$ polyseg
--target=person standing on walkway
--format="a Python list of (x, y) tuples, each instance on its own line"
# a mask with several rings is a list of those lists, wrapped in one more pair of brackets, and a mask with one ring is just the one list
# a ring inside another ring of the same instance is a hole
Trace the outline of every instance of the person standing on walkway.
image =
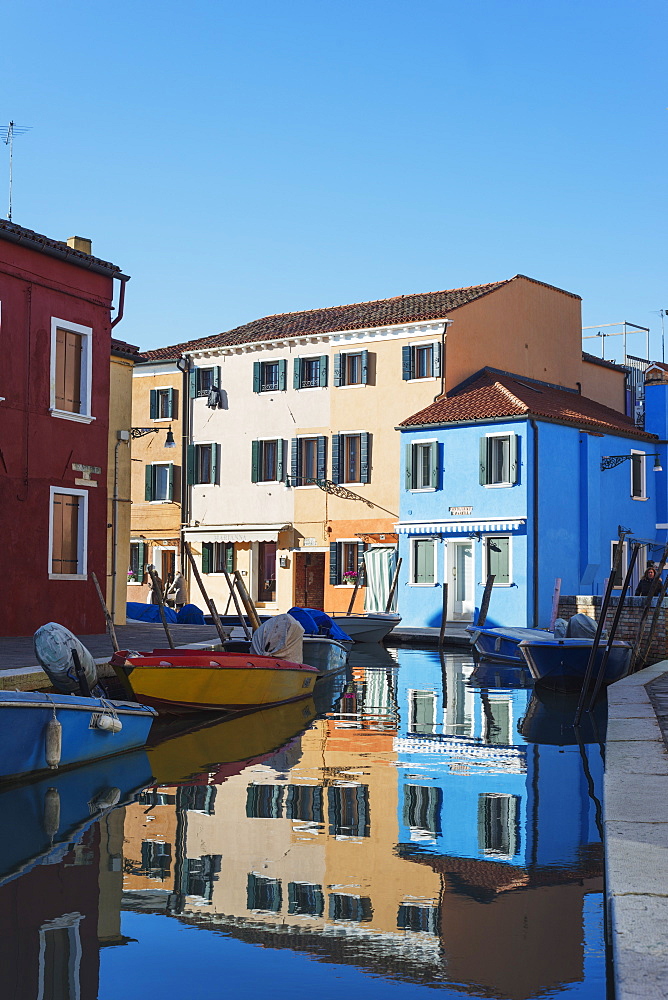
[(635, 591), (635, 596), (647, 596), (654, 585), (654, 581), (656, 576), (656, 569), (652, 566), (648, 566)]
[(181, 572), (177, 571), (173, 581), (166, 594), (167, 603), (174, 606), (178, 611), (187, 601), (187, 597), (186, 582)]

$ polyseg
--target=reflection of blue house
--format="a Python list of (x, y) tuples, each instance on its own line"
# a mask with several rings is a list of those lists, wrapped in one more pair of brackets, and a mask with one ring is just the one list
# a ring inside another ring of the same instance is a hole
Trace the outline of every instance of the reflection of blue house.
[[(636, 538), (654, 539), (666, 526), (666, 471), (653, 472), (654, 460), (646, 456), (659, 452), (665, 470), (665, 448), (656, 439), (666, 440), (666, 385), (646, 386), (646, 427), (657, 434), (637, 429), (630, 418), (572, 390), (486, 368), (402, 423), (402, 488), (400, 501), (399, 548), (403, 561), (398, 594), (399, 610), (406, 626), (440, 625), (443, 603), (442, 584), (448, 582), (448, 619), (471, 620), (479, 604), (487, 575), (496, 575), (487, 624), (542, 625), (549, 620), (555, 579), (560, 577), (564, 594), (601, 594), (609, 574), (620, 524), (628, 527)], [(616, 467), (602, 471), (603, 456), (626, 456)], [(641, 552), (638, 573), (653, 553), (647, 545)]]

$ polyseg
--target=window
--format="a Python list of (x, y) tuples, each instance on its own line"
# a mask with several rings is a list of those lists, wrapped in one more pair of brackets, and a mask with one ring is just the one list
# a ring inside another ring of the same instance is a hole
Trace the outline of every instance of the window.
[(488, 536), (485, 540), (485, 550), (486, 576), (495, 575), (494, 585), (510, 585), (511, 579), (510, 556), (510, 536)]
[(176, 419), (176, 390), (172, 388), (159, 388), (150, 390), (150, 418), (156, 420)]
[(343, 921), (366, 922), (371, 921), (373, 913), (370, 898), (350, 895), (341, 893), (329, 893), (329, 919), (333, 921)]
[(154, 841), (144, 840), (141, 845), (141, 866), (144, 874), (148, 877), (163, 880), (169, 876), (171, 865), (171, 855), (172, 853), (171, 844), (160, 841)]
[(434, 840), (441, 832), (442, 789), (436, 787), (432, 787), (410, 784), (405, 784), (404, 789), (403, 820), (405, 825), (411, 830), (411, 841), (427, 840)]
[(295, 486), (310, 485), (308, 480), (321, 479), (326, 479), (326, 438), (321, 435), (316, 437), (305, 437), (292, 439), (291, 446), (291, 470), (290, 485)]
[(280, 912), (282, 904), (282, 889), (280, 880), (262, 877), (251, 873), (248, 875), (247, 892), (247, 909), (252, 910), (261, 910), (273, 912)]
[(287, 785), (286, 818), (299, 821), (317, 824), (322, 824), (323, 817), (322, 786)]
[(189, 373), (189, 392), (190, 398), (203, 397), (207, 396), (213, 386), (220, 388), (221, 384), (221, 371), (220, 366), (213, 366), (211, 367), (197, 367), (192, 369)]
[(434, 441), (419, 441), (406, 444), (406, 490), (436, 489), (438, 484), (438, 443)]
[(282, 814), (284, 787), (280, 785), (250, 783), (247, 788), (246, 816), (250, 818), (281, 818)]
[(91, 412), (92, 342), (92, 328), (53, 318), (51, 324), (51, 380), (50, 408), (53, 416), (90, 423), (93, 419)]
[(222, 855), (205, 855), (195, 859), (186, 859), (184, 864), (186, 881), (186, 894), (208, 903), (212, 901), (214, 883), (217, 879), (221, 869)]
[(81, 997), (82, 985), (81, 967), (82, 949), (80, 926), (81, 922), (84, 918), (80, 912), (71, 912), (55, 918), (43, 924), (39, 929), (39, 948), (38, 993), (39, 1000), (77, 1000)]
[(402, 376), (403, 380), (423, 379), (441, 376), (441, 346), (439, 342), (421, 343), (413, 345), (403, 345), (402, 350)]
[(646, 490), (646, 462), (645, 453), (632, 450), (630, 463), (631, 467), (631, 496), (635, 499), (647, 499)]
[(433, 904), (426, 904), (404, 903), (399, 906), (397, 917), (397, 927), (401, 929), (416, 932), (427, 933), (433, 935), (438, 934), (438, 907)]
[(281, 439), (273, 439), (269, 440), (252, 441), (252, 458), (251, 481), (255, 483), (260, 482), (281, 482), (285, 480), (284, 461), (285, 442)]
[(507, 859), (511, 858), (518, 852), (518, 830), (519, 796), (497, 793), (484, 793), (479, 796), (478, 805), (478, 833), (479, 849), (485, 854)]
[(414, 734), (429, 735), (436, 732), (436, 718), (437, 704), (436, 693), (432, 690), (410, 690), (409, 695), (409, 718), (408, 731)]
[(354, 432), (334, 435), (332, 439), (332, 478), (335, 483), (368, 483), (370, 479), (369, 447), (370, 443), (370, 435), (365, 432)]
[(364, 557), (364, 542), (355, 540), (332, 542), (330, 546), (330, 584), (335, 586), (345, 584), (352, 585), (356, 583)]
[(411, 543), (411, 584), (416, 585), (433, 585), (435, 581), (435, 543), (433, 539), (413, 539)]
[(142, 583), (144, 578), (147, 559), (146, 548), (145, 542), (130, 542), (130, 554), (128, 572), (128, 583)]
[(276, 562), (277, 542), (260, 542), (258, 546), (258, 574), (257, 601), (270, 604), (276, 600)]
[(480, 439), (480, 485), (512, 485), (518, 482), (518, 461), (517, 434), (503, 434), (501, 435), (486, 435)]
[(202, 573), (206, 574), (211, 573), (222, 573), (226, 571), (231, 574), (235, 570), (234, 546), (234, 542), (204, 542), (202, 545)]
[(163, 502), (172, 501), (174, 492), (174, 465), (170, 463), (158, 463), (145, 466), (145, 501)]
[(192, 485), (205, 484), (216, 484), (218, 480), (218, 454), (219, 446), (214, 443), (188, 445), (188, 483)]
[(320, 356), (294, 359), (293, 383), (294, 389), (300, 389), (327, 386), (328, 359), (326, 355)]
[(328, 802), (329, 835), (339, 837), (370, 837), (370, 829), (368, 785), (354, 783), (342, 785), (329, 786), (327, 790)]
[(49, 539), (49, 578), (85, 579), (87, 571), (87, 536), (88, 496), (86, 492), (52, 487), (50, 491)]
[(363, 385), (368, 383), (368, 358), (369, 352), (365, 350), (355, 352), (338, 354), (334, 355), (333, 366), (333, 378), (334, 386)]
[(282, 391), (286, 389), (286, 375), (287, 363), (285, 359), (271, 361), (259, 362), (253, 362), (253, 392), (258, 393), (263, 392)]
[(301, 882), (289, 882), (288, 887), (288, 913), (320, 917), (324, 911), (324, 895), (321, 885)]

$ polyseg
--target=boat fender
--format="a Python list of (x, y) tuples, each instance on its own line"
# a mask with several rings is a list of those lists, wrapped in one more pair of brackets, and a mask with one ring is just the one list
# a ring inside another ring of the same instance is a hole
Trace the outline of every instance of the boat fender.
[(46, 732), (46, 746), (45, 751), (46, 761), (50, 769), (56, 769), (59, 765), (62, 753), (62, 725), (55, 716), (47, 723)]
[(49, 838), (53, 838), (57, 833), (60, 826), (60, 812), (61, 806), (60, 797), (58, 789), (54, 787), (49, 787), (45, 794), (43, 824), (45, 832)]
[(121, 796), (121, 790), (117, 787), (110, 787), (97, 795), (88, 803), (91, 816), (95, 811), (105, 811), (114, 808), (120, 800)]
[(116, 716), (106, 714), (102, 714), (97, 719), (95, 723), (96, 728), (105, 731), (115, 733), (120, 732), (123, 728), (121, 720)]

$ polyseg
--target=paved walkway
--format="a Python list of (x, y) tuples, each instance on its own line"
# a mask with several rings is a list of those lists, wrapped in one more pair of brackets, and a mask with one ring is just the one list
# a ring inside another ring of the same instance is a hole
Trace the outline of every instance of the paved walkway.
[(604, 820), (606, 859), (606, 888), (617, 1000), (664, 1000), (668, 993), (668, 662), (664, 661), (612, 685), (608, 690), (609, 719), (607, 732), (604, 789)]

